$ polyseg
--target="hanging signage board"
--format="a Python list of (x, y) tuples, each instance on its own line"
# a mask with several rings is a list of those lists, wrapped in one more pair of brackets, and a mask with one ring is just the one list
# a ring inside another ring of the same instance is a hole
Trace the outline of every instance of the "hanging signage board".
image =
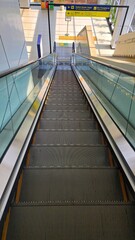
[(67, 5), (66, 8), (66, 16), (70, 16), (71, 18), (71, 16), (80, 17), (103, 17), (108, 18), (110, 15), (110, 11), (111, 7), (107, 5)]

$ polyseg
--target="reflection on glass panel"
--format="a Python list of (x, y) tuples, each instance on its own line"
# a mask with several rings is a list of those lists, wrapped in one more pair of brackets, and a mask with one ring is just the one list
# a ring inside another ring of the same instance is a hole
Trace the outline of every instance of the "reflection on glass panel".
[(3, 153), (6, 149), (7, 147), (14, 135), (12, 120), (5, 126), (5, 127), (1, 133), (0, 131), (0, 157), (1, 157)]
[(130, 112), (129, 119), (129, 123), (127, 127), (127, 137), (132, 140), (132, 145), (135, 145), (135, 84), (134, 86), (134, 90), (132, 95), (132, 99)]
[[(8, 91), (6, 81), (6, 77), (5, 77), (1, 79), (0, 80), (0, 130), (2, 129), (3, 123), (5, 117), (5, 113), (6, 113), (8, 106), (9, 108), (8, 103), (8, 98), (9, 100), (8, 95)], [(4, 98), (4, 102), (3, 100)], [(9, 109), (8, 110), (9, 112)]]
[(21, 70), (22, 71), (18, 73), (20, 74), (17, 73), (15, 80), (16, 92), (19, 93), (21, 92), (21, 96), (20, 94), (18, 94), (21, 102), (25, 100), (25, 99), (29, 94), (33, 88), (34, 86), (31, 70), (30, 66), (26, 68)]
[(134, 15), (131, 23), (130, 29), (133, 33), (135, 30), (135, 13)]
[(129, 118), (129, 120), (133, 127), (135, 128), (135, 85), (134, 87), (134, 91), (132, 95), (132, 100), (130, 113)]
[[(11, 112), (10, 102), (8, 101), (7, 100), (7, 105), (5, 111), (1, 112), (0, 116), (1, 115), (3, 115), (3, 118), (1, 124), (1, 131), (5, 125), (8, 121), (10, 118), (11, 120), (11, 115), (12, 117)], [(0, 101), (3, 102), (3, 100)]]
[(120, 111), (123, 116), (123, 118), (124, 116), (127, 120), (129, 115), (130, 105), (132, 100), (131, 99), (131, 94), (125, 89), (119, 85), (117, 84), (114, 91), (113, 95), (110, 100), (111, 100), (112, 104), (116, 107), (118, 111)]
[(11, 141), (14, 135), (17, 131), (28, 112), (33, 103), (37, 97), (37, 96), (43, 85), (46, 80), (47, 76), (52, 68), (53, 64), (53, 54), (41, 60), (4, 77), (0, 78), (0, 144), (1, 142), (0, 151), (0, 158), (4, 152)]
[[(19, 95), (18, 94), (14, 81), (12, 82), (10, 82), (9, 98), (10, 100), (9, 101), (11, 112), (11, 116), (13, 116), (13, 115), (17, 110), (20, 105)], [(9, 117), (8, 121), (10, 119)]]
[(101, 64), (79, 56), (76, 56), (76, 66), (81, 74), (84, 78), (88, 84), (94, 91), (98, 97), (100, 101), (104, 106), (118, 126), (128, 139), (135, 148), (135, 134), (133, 134), (135, 131), (135, 77), (129, 75), (108, 67)]

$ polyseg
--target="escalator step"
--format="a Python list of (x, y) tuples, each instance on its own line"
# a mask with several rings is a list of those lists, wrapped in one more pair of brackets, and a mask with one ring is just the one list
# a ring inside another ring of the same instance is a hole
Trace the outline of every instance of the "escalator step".
[(80, 89), (69, 88), (69, 89), (65, 87), (66, 88), (61, 88), (55, 89), (57, 88), (52, 89), (51, 88), (49, 92), (50, 96), (52, 94), (58, 94), (56, 93), (61, 94), (68, 94), (66, 93), (71, 94), (72, 94), (72, 97), (75, 93), (75, 95), (79, 93), (82, 93), (82, 90)]
[(48, 94), (48, 98), (73, 98), (71, 97), (78, 98), (83, 98), (84, 99), (85, 98), (83, 94), (82, 93), (78, 93), (74, 94), (74, 96), (70, 93), (63, 94), (65, 93), (63, 93), (59, 94), (61, 93), (57, 94), (53, 93), (54, 94), (50, 93), (52, 94)]
[(68, 99), (64, 98), (48, 98), (46, 102), (48, 103), (46, 104), (52, 104), (56, 103), (54, 104), (58, 103), (56, 104), (63, 103), (67, 104), (65, 103), (70, 104), (74, 103), (79, 104), (83, 104), (84, 102), (84, 105), (86, 101), (87, 100), (83, 99), (78, 98), (80, 99), (74, 98), (69, 98), (71, 99), (67, 98)]
[(92, 129), (96, 129), (96, 122), (94, 120), (84, 121), (69, 121), (49, 120), (48, 122), (48, 120), (41, 118), (40, 121), (39, 129), (64, 129), (62, 130), (67, 129), (89, 129), (87, 130)]
[(75, 82), (69, 81), (66, 82), (66, 81), (61, 82), (55, 81), (51, 84), (51, 88), (55, 88), (64, 87), (62, 88), (69, 87), (73, 88), (71, 87), (75, 88), (79, 88), (79, 84), (78, 83), (74, 81)]
[(109, 168), (83, 169), (46, 169), (42, 168), (38, 169), (34, 168), (30, 169), (26, 168), (23, 173), (23, 179), (20, 198), (20, 202), (43, 201), (47, 202), (52, 201), (54, 202), (61, 201), (66, 203), (67, 201), (72, 203), (72, 201), (78, 202), (79, 201), (89, 202), (90, 201), (121, 201), (123, 200), (123, 196), (120, 183), (119, 170), (113, 168)]
[(119, 204), (110, 206), (105, 205), (77, 206), (60, 206), (62, 207), (52, 206), (49, 207), (45, 206), (35, 206), (13, 207), (11, 211), (10, 222), (7, 236), (7, 240), (36, 240), (38, 239), (43, 240), (47, 239), (48, 240), (91, 240), (89, 239), (96, 240), (98, 239), (103, 240), (135, 240), (135, 232), (134, 228), (135, 220), (135, 206), (129, 205), (128, 206)]
[(48, 104), (46, 103), (44, 107), (44, 110), (78, 110), (82, 111), (83, 110), (87, 110), (91, 108), (86, 104), (56, 104), (58, 103), (54, 104)]
[(56, 167), (82, 167), (88, 168), (86, 167), (103, 166), (109, 166), (108, 153), (108, 148), (104, 146), (99, 146), (79, 147), (76, 146), (72, 147), (61, 147), (63, 146), (55, 147), (51, 146), (51, 147), (40, 146), (36, 146), (32, 145), (30, 149), (29, 158), (30, 156), (30, 166), (35, 166)]
[(72, 87), (75, 88), (79, 88), (80, 90), (80, 86), (78, 82), (76, 81), (78, 80), (72, 80), (74, 81), (67, 79), (68, 80), (57, 81), (57, 78), (56, 80), (54, 79), (51, 85), (51, 89), (54, 88), (60, 88), (58, 87), (63, 88), (67, 87), (72, 88)]
[(60, 76), (56, 76), (59, 74), (56, 74), (52, 83), (52, 84), (56, 82), (60, 84), (69, 83), (73, 83), (74, 85), (74, 83), (78, 84), (78, 83), (74, 75), (73, 74), (69, 74), (69, 72), (67, 71), (65, 71), (67, 76), (65, 78), (65, 73), (64, 73), (61, 71), (59, 75)]
[(91, 112), (89, 111), (83, 111), (83, 110), (81, 111), (77, 110), (79, 111), (67, 110), (46, 110), (42, 112), (42, 118), (79, 118), (79, 119), (83, 118), (83, 119), (87, 118), (89, 119), (91, 115)]
[(77, 101), (78, 100), (79, 101), (83, 101), (87, 99), (82, 96), (78, 95), (77, 94), (73, 96), (72, 94), (68, 95), (67, 96), (63, 94), (59, 94), (57, 97), (56, 94), (51, 94), (51, 95), (46, 98), (51, 101), (52, 100), (56, 100), (61, 101), (59, 100), (64, 100), (64, 101), (72, 99), (74, 102), (74, 100)]
[(39, 144), (68, 144), (74, 144), (72, 145), (79, 144), (101, 144), (102, 142), (102, 135), (100, 132), (91, 130), (90, 132), (83, 132), (61, 131), (48, 131), (38, 130), (35, 135), (35, 138), (34, 143)]
[(58, 94), (56, 93), (61, 94), (71, 94), (73, 91), (75, 95), (78, 94), (82, 94), (82, 91), (79, 86), (73, 87), (71, 85), (67, 86), (69, 85), (65, 86), (62, 86), (62, 85), (58, 87), (56, 86), (52, 87), (52, 85), (49, 91), (49, 94), (53, 94), (51, 93)]

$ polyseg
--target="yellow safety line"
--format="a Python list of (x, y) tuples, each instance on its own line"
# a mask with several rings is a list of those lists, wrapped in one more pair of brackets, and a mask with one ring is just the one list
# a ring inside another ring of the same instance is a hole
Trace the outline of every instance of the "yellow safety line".
[(86, 40), (86, 37), (84, 36), (59, 36), (59, 40)]
[(101, 143), (104, 144), (105, 144), (105, 138), (103, 137), (103, 133), (101, 131)]
[(6, 240), (8, 227), (10, 215), (11, 210), (10, 208), (7, 214), (6, 219), (7, 220), (5, 220), (2, 234), (2, 239), (0, 240)]
[(30, 163), (30, 150), (28, 150), (26, 161), (26, 167), (28, 167)]
[(119, 170), (119, 172), (120, 182), (123, 196), (124, 201), (127, 203), (128, 201), (127, 191), (126, 190), (125, 185), (122, 174)]
[(110, 149), (108, 149), (109, 161), (111, 167), (114, 167), (114, 163), (112, 157), (112, 155)]
[(37, 125), (37, 129), (41, 128), (40, 127), (40, 120)]
[(23, 173), (22, 171), (20, 178), (18, 182), (17, 190), (15, 202), (18, 203), (20, 199), (21, 188), (22, 184), (23, 177)]
[(99, 129), (99, 125), (97, 121), (96, 122), (96, 128)]
[(35, 133), (34, 136), (32, 138), (32, 144), (36, 143), (35, 142)]

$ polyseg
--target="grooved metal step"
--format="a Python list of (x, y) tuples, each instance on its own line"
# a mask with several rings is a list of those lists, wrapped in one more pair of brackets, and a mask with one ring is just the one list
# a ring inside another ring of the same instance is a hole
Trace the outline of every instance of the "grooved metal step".
[(80, 98), (84, 99), (85, 98), (83, 94), (82, 93), (78, 93), (74, 94), (74, 97), (72, 93), (65, 93), (67, 94), (63, 93), (58, 93), (60, 94), (53, 93), (55, 94), (48, 94), (48, 98), (51, 98), (49, 99), (54, 98), (67, 98), (65, 99), (69, 98), (73, 98), (72, 97), (76, 98)]
[(69, 132), (63, 131), (49, 131), (51, 132), (45, 131), (40, 131), (38, 130), (35, 135), (35, 138), (34, 143), (41, 144), (62, 144), (60, 145), (67, 144), (78, 144), (82, 145), (87, 144), (101, 144), (102, 142), (102, 135), (101, 133), (97, 131), (85, 132), (77, 132), (67, 131)]
[(29, 157), (30, 165), (31, 166), (55, 167), (81, 167), (81, 168), (101, 166), (109, 166), (108, 148), (105, 146), (100, 145), (100, 146), (79, 147), (75, 146), (71, 147), (67, 147), (57, 146), (58, 147), (50, 146), (52, 147), (38, 146), (32, 145), (30, 149)]
[(44, 106), (44, 110), (78, 110), (82, 111), (83, 110), (87, 110), (91, 108), (87, 105), (89, 104), (56, 104), (58, 103), (54, 104), (47, 104), (47, 102)]
[[(77, 80), (76, 79), (72, 71), (67, 70), (68, 71), (58, 70), (57, 70), (55, 74), (55, 75), (54, 79), (58, 79), (57, 80), (62, 82), (65, 81), (70, 81), (72, 79), (73, 82)], [(70, 69), (71, 70), (71, 66)]]
[(117, 204), (109, 205), (104, 205), (78, 206), (49, 206), (33, 206), (13, 207), (11, 211), (11, 219), (9, 227), (7, 236), (7, 240), (38, 240), (36, 239), (45, 240), (70, 240), (99, 240), (97, 239), (104, 240), (134, 240), (135, 238), (134, 223), (135, 225), (135, 205), (125, 205)]
[(49, 94), (58, 94), (56, 93), (61, 94), (66, 94), (68, 91), (68, 94), (72, 94), (72, 96), (75, 94), (81, 93), (83, 92), (79, 89), (69, 88), (71, 89), (65, 88), (67, 87), (63, 88), (62, 87), (57, 89), (56, 88), (54, 89), (50, 89)]
[(68, 90), (72, 89), (75, 90), (80, 90), (80, 86), (77, 84), (78, 85), (74, 84), (68, 84), (70, 83), (64, 84), (63, 83), (60, 85), (61, 84), (57, 85), (58, 84), (54, 85), (52, 83), (51, 87), (51, 91), (55, 89), (55, 90), (59, 89), (63, 90), (61, 89), (66, 89), (68, 93)]
[(82, 97), (79, 93), (78, 96), (76, 93), (74, 96), (70, 93), (69, 95), (61, 94), (60, 94), (56, 96), (56, 94), (51, 94), (51, 97), (49, 96), (46, 98), (50, 100), (56, 99), (60, 100), (61, 99), (67, 100), (67, 99), (71, 100), (70, 99), (77, 101), (77, 100), (80, 101), (80, 100), (83, 101), (87, 99), (83, 96)]
[(88, 129), (86, 130), (92, 129), (96, 129), (96, 122), (94, 120), (82, 121), (64, 121), (60, 120), (62, 121), (56, 120), (49, 120), (49, 121), (43, 118), (40, 120), (39, 129), (64, 129), (62, 130), (66, 129), (70, 130), (71, 129)]
[(86, 118), (90, 119), (91, 113), (90, 111), (82, 111), (84, 110), (80, 111), (78, 110), (79, 111), (75, 110), (77, 111), (69, 110), (46, 110), (42, 112), (42, 118), (74, 118), (83, 119), (81, 118), (86, 119)]
[(60, 103), (64, 103), (71, 104), (73, 103), (78, 104), (82, 104), (87, 102), (85, 101), (87, 100), (83, 99), (78, 98), (80, 99), (72, 98), (73, 99), (66, 98), (68, 99), (64, 98), (49, 98), (45, 101), (49, 104), (53, 104), (56, 103), (54, 104), (58, 103), (56, 104)]
[(20, 197), (20, 201), (28, 201), (26, 202), (35, 201), (78, 201), (123, 201), (123, 196), (120, 183), (119, 170), (111, 168), (99, 169), (101, 168), (93, 169), (42, 169), (44, 168), (37, 169), (26, 169), (23, 173), (23, 179)]
[(51, 85), (51, 87), (56, 86), (54, 87), (65, 86), (70, 86), (79, 87), (79, 83), (75, 80), (76, 81), (68, 80), (70, 81), (65, 80), (61, 80), (63, 81), (53, 81)]

